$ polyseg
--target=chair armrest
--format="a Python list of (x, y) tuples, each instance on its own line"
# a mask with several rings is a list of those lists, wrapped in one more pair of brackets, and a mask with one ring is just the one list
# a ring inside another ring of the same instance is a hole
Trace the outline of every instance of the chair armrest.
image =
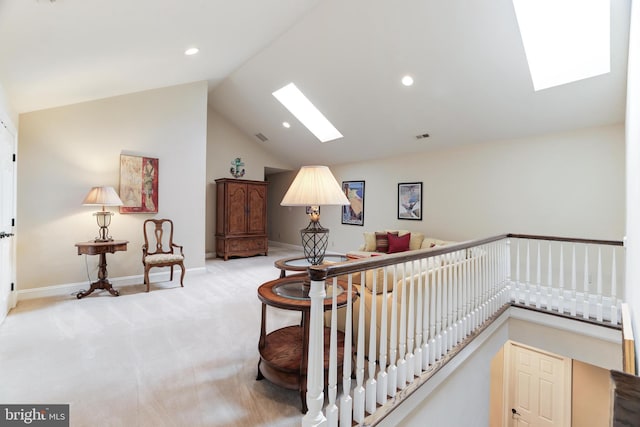
[(184, 256), (183, 251), (183, 247), (182, 245), (178, 245), (174, 243), (173, 242), (172, 247), (178, 248), (180, 251), (180, 255), (183, 256)]

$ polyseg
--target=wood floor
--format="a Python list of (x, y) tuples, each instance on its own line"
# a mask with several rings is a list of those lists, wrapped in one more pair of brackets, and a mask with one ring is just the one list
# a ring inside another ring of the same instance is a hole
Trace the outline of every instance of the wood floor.
[[(0, 403), (70, 404), (70, 426), (299, 426), (301, 421), (300, 402), (298, 392), (280, 388), (265, 380), (256, 381), (261, 304), (255, 291), (261, 283), (278, 277), (279, 271), (273, 265), (275, 259), (297, 255), (293, 250), (270, 246), (269, 255), (223, 261), (219, 259), (206, 260), (207, 273), (187, 273), (182, 289), (178, 281), (151, 284), (151, 292), (146, 293), (144, 284), (119, 288), (121, 297), (113, 297), (105, 291), (98, 291), (80, 301), (70, 296), (22, 301), (8, 316), (0, 328)], [(269, 330), (299, 322), (299, 313), (269, 308)]]

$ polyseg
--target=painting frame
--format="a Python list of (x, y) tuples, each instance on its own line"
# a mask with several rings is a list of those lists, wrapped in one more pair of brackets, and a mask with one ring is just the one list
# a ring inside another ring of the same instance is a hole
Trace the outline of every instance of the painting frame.
[(408, 220), (422, 220), (423, 216), (422, 205), (422, 182), (408, 182), (406, 183), (398, 183), (397, 206), (397, 219)]
[(159, 195), (158, 191), (159, 177), (159, 158), (120, 154), (120, 197), (123, 203), (120, 207), (120, 213), (124, 214), (129, 213), (158, 213), (158, 207)]
[(341, 220), (342, 224), (364, 226), (365, 200), (365, 180), (359, 180), (357, 181), (342, 181), (342, 189), (350, 203), (351, 204), (342, 206), (341, 213)]

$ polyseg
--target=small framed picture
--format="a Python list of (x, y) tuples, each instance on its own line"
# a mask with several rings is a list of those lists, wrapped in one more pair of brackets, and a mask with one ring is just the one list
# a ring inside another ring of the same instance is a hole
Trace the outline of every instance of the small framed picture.
[(417, 220), (422, 220), (422, 182), (415, 182), (411, 183), (398, 183), (398, 219)]
[(365, 181), (342, 181), (342, 188), (350, 204), (348, 205), (342, 206), (342, 212), (341, 216), (342, 224), (358, 225), (363, 226), (364, 222), (364, 208), (365, 186)]

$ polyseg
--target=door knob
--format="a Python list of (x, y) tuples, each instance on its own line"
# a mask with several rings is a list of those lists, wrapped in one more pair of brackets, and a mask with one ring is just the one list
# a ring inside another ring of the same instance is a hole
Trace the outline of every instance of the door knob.
[(512, 418), (515, 418), (516, 416), (520, 416), (519, 412), (514, 408), (511, 409), (512, 413)]

